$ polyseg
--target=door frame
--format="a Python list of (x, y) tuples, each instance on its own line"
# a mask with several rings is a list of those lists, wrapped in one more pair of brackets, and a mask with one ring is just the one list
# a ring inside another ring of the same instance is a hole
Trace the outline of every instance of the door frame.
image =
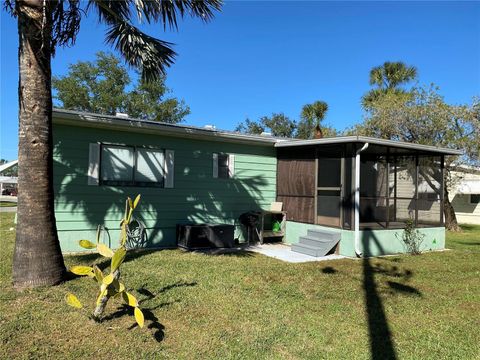
[[(345, 161), (344, 153), (339, 157), (340, 161), (340, 187), (318, 187), (318, 180), (319, 158), (322, 156), (319, 156), (319, 149), (317, 146), (316, 150), (315, 163), (315, 181), (314, 204), (314, 224), (328, 227), (337, 228), (343, 228), (343, 206), (342, 206), (344, 195), (344, 187)], [(318, 221), (318, 190), (333, 190), (337, 191), (340, 190), (339, 201), (339, 209), (338, 226), (322, 224)]]

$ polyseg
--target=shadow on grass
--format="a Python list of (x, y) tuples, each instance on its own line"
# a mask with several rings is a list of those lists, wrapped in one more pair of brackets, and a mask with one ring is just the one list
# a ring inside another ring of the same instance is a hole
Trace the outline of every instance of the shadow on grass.
[[(140, 307), (144, 315), (145, 323), (147, 324), (146, 328), (153, 330), (153, 337), (157, 342), (161, 342), (164, 338), (164, 333), (165, 327), (159, 321), (153, 311), (180, 302), (180, 300), (176, 300), (167, 302), (163, 302), (157, 305), (149, 307)], [(144, 297), (138, 301), (139, 305), (155, 298), (159, 295), (173, 289), (181, 287), (192, 287), (197, 285), (197, 282), (178, 282), (162, 287), (155, 294), (149, 290), (143, 285), (139, 288), (136, 291)], [(134, 312), (133, 308), (123, 303), (115, 312), (103, 317), (102, 321), (108, 321), (128, 315), (132, 317)], [(138, 324), (134, 323), (127, 329), (131, 330), (138, 326)]]
[[(197, 285), (199, 283), (195, 282), (176, 282), (178, 283), (171, 284), (159, 289), (158, 294), (160, 294), (168, 291), (175, 288), (182, 287), (192, 287)], [(154, 296), (150, 298), (152, 298), (156, 296), (157, 295), (151, 294)], [(138, 290), (142, 290), (144, 289), (140, 289)]]
[[(384, 250), (373, 232), (363, 232), (362, 245), (363, 243), (363, 256), (367, 256), (362, 259), (363, 265), (363, 284), (365, 300), (365, 305), (369, 332), (371, 357), (373, 360), (396, 359), (397, 357), (392, 335), (382, 300), (380, 296), (375, 278), (376, 275), (383, 275), (403, 279), (407, 281), (414, 275), (411, 270), (402, 270), (395, 266), (387, 267), (379, 262), (373, 263), (373, 259), (366, 257), (371, 255), (370, 247), (374, 245), (379, 249), (380, 253), (384, 253)], [(398, 293), (421, 296), (421, 292), (410, 286), (393, 281), (387, 281), (388, 286), (392, 290), (391, 294)]]
[(455, 241), (456, 244), (459, 244), (467, 246), (480, 246), (480, 241), (474, 242), (476, 241), (472, 242), (459, 241)]
[[(164, 332), (165, 328), (159, 321), (151, 309), (147, 308), (141, 308), (144, 315), (144, 319), (148, 329), (152, 329), (154, 338), (157, 342), (161, 342), (164, 338), (165, 334)], [(102, 321), (108, 321), (128, 315), (133, 317), (133, 308), (127, 305), (123, 305), (117, 308), (115, 312), (109, 315), (104, 317)], [(136, 322), (127, 329), (131, 330), (139, 326)], [(165, 303), (155, 307), (155, 309), (160, 307), (167, 306), (172, 303)]]
[(254, 256), (254, 253), (243, 248), (217, 248), (215, 249), (209, 249), (195, 250), (191, 251), (194, 253), (198, 253), (210, 256), (215, 256), (238, 257), (250, 257)]
[(421, 292), (418, 290), (408, 285), (403, 284), (396, 282), (391, 281), (387, 281), (388, 286), (393, 290), (399, 293), (408, 294), (419, 296), (422, 296)]
[(330, 266), (328, 266), (326, 267), (321, 270), (323, 272), (321, 273), (328, 274), (334, 274), (338, 272), (337, 270)]

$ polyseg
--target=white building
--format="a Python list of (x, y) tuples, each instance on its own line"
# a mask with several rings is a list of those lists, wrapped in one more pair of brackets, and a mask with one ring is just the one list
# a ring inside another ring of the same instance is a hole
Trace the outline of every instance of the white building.
[(10, 162), (0, 165), (0, 196), (3, 195), (4, 189), (15, 189), (15, 194), (17, 188), (18, 178), (16, 177), (9, 176), (5, 176), (4, 177), (3, 172), (15, 166), (17, 166), (19, 160), (15, 160)]
[(462, 171), (453, 172), (451, 176), (457, 176), (459, 180), (454, 182), (453, 189), (450, 190), (449, 197), (454, 209), (459, 223), (470, 224), (476, 224), (480, 225), (480, 169), (471, 167), (462, 167)]

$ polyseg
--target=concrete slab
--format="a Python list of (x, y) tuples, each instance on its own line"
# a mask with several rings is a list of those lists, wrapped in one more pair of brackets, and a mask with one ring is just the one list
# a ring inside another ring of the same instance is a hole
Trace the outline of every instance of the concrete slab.
[(294, 263), (298, 263), (313, 262), (343, 259), (347, 257), (339, 255), (334, 254), (321, 257), (315, 257), (291, 251), (290, 245), (280, 244), (260, 244), (258, 245), (253, 245), (246, 248), (245, 250), (250, 251), (274, 258), (280, 260), (287, 262)]

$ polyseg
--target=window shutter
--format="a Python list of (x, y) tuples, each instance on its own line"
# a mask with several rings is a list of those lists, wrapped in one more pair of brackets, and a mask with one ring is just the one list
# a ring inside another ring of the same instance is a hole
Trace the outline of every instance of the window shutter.
[(88, 180), (88, 185), (99, 185), (99, 173), (100, 151), (100, 144), (96, 143), (89, 143), (89, 161), (87, 174)]
[(173, 188), (174, 186), (174, 150), (165, 150), (165, 180), (164, 187), (167, 188)]
[(229, 176), (231, 179), (234, 175), (235, 169), (235, 156), (233, 154), (229, 154), (229, 160), (228, 164), (229, 172)]
[(213, 153), (213, 178), (218, 178), (218, 153)]

